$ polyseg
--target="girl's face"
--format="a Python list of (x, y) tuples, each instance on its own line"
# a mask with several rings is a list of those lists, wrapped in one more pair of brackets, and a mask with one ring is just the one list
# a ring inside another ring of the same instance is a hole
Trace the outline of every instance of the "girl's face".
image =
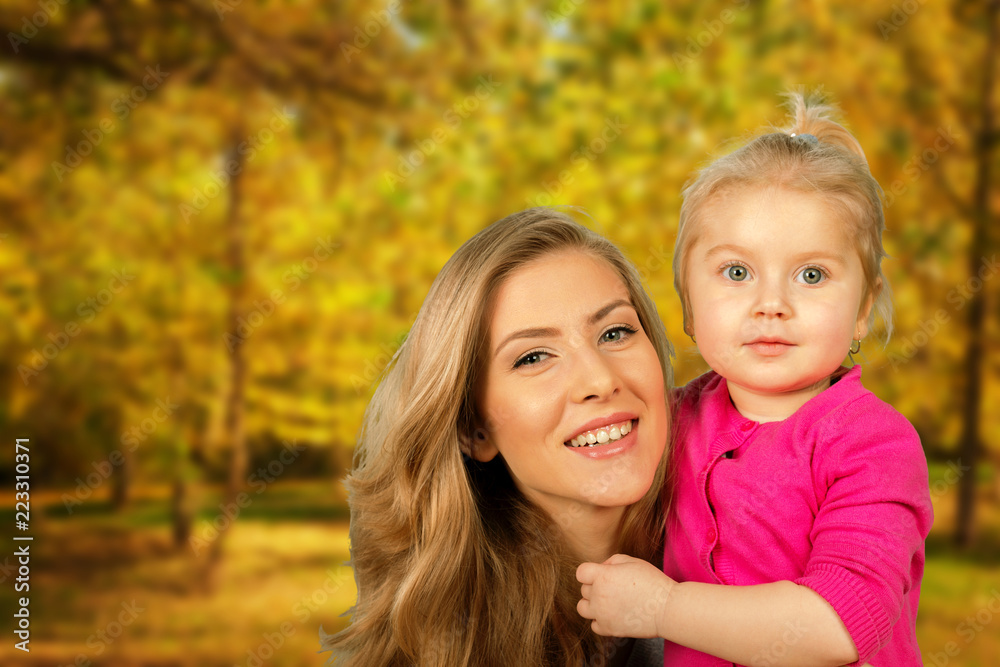
[(488, 460), (500, 452), (519, 490), (565, 527), (584, 512), (610, 507), (618, 511), (640, 499), (650, 487), (665, 447), (668, 427), (661, 365), (654, 348), (644, 332), (623, 280), (606, 262), (577, 250), (548, 254), (514, 271), (500, 288), (491, 314), (485, 376), (478, 390), (478, 409), (485, 422), (486, 441), (474, 444), (473, 453), (478, 460)]
[(729, 190), (706, 207), (699, 229), (699, 235), (689, 252), (687, 283), (694, 333), (700, 353), (714, 370), (726, 378), (735, 405), (746, 416), (764, 421), (782, 420), (829, 385), (829, 377), (843, 362), (853, 339), (865, 336), (872, 299), (863, 299), (864, 286), (861, 260), (844, 224), (821, 196), (777, 187)]

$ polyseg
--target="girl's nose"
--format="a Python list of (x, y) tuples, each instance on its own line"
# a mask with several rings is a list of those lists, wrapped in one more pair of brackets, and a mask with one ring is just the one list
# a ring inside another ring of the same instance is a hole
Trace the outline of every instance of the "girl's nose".
[(761, 280), (758, 284), (755, 301), (753, 307), (754, 315), (770, 318), (786, 319), (792, 316), (792, 310), (785, 285), (779, 280)]

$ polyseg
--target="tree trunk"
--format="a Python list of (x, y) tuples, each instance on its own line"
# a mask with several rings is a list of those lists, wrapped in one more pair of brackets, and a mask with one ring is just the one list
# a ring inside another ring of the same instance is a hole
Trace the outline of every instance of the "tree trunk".
[[(131, 499), (131, 490), (134, 479), (134, 456), (130, 446), (121, 446), (117, 448), (123, 459), (121, 465), (116, 468), (111, 476), (112, 489), (111, 500), (112, 510), (117, 513), (127, 509)], [(111, 428), (106, 432), (117, 434), (122, 432), (122, 420), (121, 412), (108, 407), (106, 424)]]
[[(230, 390), (226, 405), (225, 428), (231, 447), (231, 455), (224, 501), (226, 507), (235, 505), (237, 496), (244, 487), (247, 463), (246, 443), (244, 421), (244, 403), (246, 376), (245, 358), (243, 352), (245, 341), (239, 340), (232, 346), (230, 357)], [(226, 227), (228, 242), (227, 256), (230, 279), (227, 329), (235, 326), (237, 318), (241, 316), (245, 287), (245, 250), (246, 242), (244, 228), (240, 223), (241, 179), (244, 164), (237, 147), (244, 137), (241, 124), (237, 123), (233, 130), (229, 159), (238, 161), (240, 167), (234, 170), (228, 187), (230, 196)], [(212, 565), (218, 562), (222, 555), (225, 539), (235, 521), (235, 517), (231, 517), (212, 544), (210, 559)]]
[[(179, 551), (185, 548), (190, 540), (193, 521), (193, 510), (189, 496), (188, 476), (191, 465), (190, 458), (191, 454), (186, 429), (180, 424), (185, 420), (177, 413), (172, 431), (173, 461), (173, 476), (170, 508), (173, 540), (174, 547)], [(181, 341), (175, 337), (171, 341), (170, 367), (171, 387), (171, 396), (179, 397), (180, 410), (190, 415), (194, 415), (197, 411), (188, 406), (183, 394), (184, 362)], [(200, 436), (200, 424), (192, 424), (190, 428), (194, 438)]]
[(180, 550), (186, 547), (191, 536), (192, 514), (188, 497), (188, 489), (186, 480), (182, 473), (175, 476), (172, 488), (171, 507), (173, 545), (176, 549)]
[[(981, 283), (969, 299), (968, 320), (969, 342), (964, 365), (966, 384), (962, 414), (962, 427), (960, 449), (961, 465), (968, 467), (970, 473), (960, 476), (957, 509), (955, 543), (965, 549), (974, 541), (976, 479), (981, 451), (979, 439), (979, 424), (983, 381), (985, 300)], [(992, 146), (995, 139), (992, 106), (997, 45), (997, 20), (1000, 0), (992, 0), (987, 8), (988, 34), (984, 63), (980, 130), (974, 147), (977, 165), (972, 208), (974, 229), (968, 260), (969, 274), (978, 281), (983, 257), (989, 243), (989, 189), (991, 177)]]
[[(114, 512), (120, 512), (128, 507), (130, 500), (130, 491), (133, 479), (133, 455), (129, 447), (122, 447), (118, 449), (123, 459), (121, 464), (114, 472), (112, 476), (112, 493), (111, 504)], [(120, 429), (115, 429), (111, 433), (118, 433)]]

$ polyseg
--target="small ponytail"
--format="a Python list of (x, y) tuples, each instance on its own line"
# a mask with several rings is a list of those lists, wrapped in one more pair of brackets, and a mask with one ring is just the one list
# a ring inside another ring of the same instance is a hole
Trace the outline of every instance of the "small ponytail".
[(791, 91), (784, 94), (789, 112), (789, 125), (781, 131), (792, 136), (812, 135), (820, 142), (842, 148), (861, 159), (867, 167), (868, 164), (865, 154), (860, 144), (850, 132), (840, 124), (832, 119), (837, 110), (834, 105), (826, 103), (822, 93), (817, 91), (806, 93), (799, 91)]

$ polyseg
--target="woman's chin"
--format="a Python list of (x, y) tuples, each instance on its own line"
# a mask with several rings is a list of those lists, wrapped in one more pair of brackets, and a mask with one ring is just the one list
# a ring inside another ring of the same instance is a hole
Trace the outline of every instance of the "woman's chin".
[(623, 508), (631, 505), (642, 499), (652, 484), (652, 476), (647, 479), (638, 479), (632, 478), (631, 483), (624, 487), (610, 488), (606, 491), (587, 500), (597, 507), (612, 508)]

